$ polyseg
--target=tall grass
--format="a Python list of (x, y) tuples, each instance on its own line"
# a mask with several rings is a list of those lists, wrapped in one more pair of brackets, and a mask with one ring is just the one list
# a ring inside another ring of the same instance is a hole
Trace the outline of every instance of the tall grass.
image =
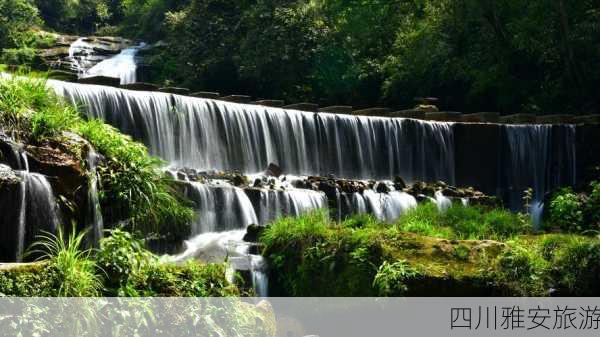
[(83, 248), (85, 232), (77, 233), (74, 227), (70, 234), (65, 236), (64, 231), (59, 228), (57, 235), (46, 232), (38, 236), (38, 240), (32, 246), (31, 254), (40, 253), (40, 259), (47, 259), (58, 276), (58, 296), (72, 297), (93, 296), (99, 296), (102, 289), (102, 285), (101, 280), (96, 273), (96, 263), (90, 258), (91, 250)]
[(433, 203), (425, 203), (401, 216), (396, 223), (399, 230), (412, 232), (428, 236), (455, 239), (493, 239), (504, 240), (516, 235), (531, 232), (531, 224), (518, 215), (504, 209), (490, 209), (474, 206), (454, 205), (441, 214)]

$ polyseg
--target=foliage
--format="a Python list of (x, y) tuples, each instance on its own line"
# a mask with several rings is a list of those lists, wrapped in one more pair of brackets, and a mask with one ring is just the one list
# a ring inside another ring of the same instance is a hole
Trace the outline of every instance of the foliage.
[(56, 235), (46, 232), (38, 237), (40, 239), (31, 248), (37, 248), (30, 253), (42, 253), (41, 257), (49, 260), (50, 268), (55, 271), (59, 286), (57, 290), (57, 295), (68, 297), (93, 296), (99, 296), (102, 286), (100, 279), (96, 274), (96, 265), (94, 261), (90, 259), (91, 250), (82, 250), (83, 243), (85, 236), (85, 232), (80, 233), (76, 233), (75, 228), (66, 238), (62, 229), (60, 227)]
[(0, 77), (0, 124), (6, 132), (13, 134), (22, 141), (39, 142), (49, 138), (59, 138), (64, 131), (76, 132), (90, 142), (92, 146), (106, 158), (98, 168), (101, 189), (100, 194), (106, 222), (113, 225), (124, 220), (129, 230), (154, 233), (170, 240), (177, 240), (188, 236), (190, 223), (195, 214), (175, 189), (173, 180), (164, 175), (160, 169), (162, 162), (158, 159), (149, 155), (145, 146), (120, 133), (114, 128), (98, 120), (83, 120), (75, 108), (58, 97), (47, 88), (45, 79), (22, 76)]
[(584, 220), (586, 224), (586, 227), (592, 229), (596, 231), (600, 230), (600, 182), (596, 181), (590, 183), (590, 187), (591, 191), (589, 194), (584, 206), (583, 212), (584, 216)]
[(576, 194), (569, 188), (565, 188), (558, 192), (550, 204), (549, 213), (551, 223), (555, 224), (565, 231), (577, 232), (583, 230), (583, 215), (581, 202)]
[(127, 226), (131, 231), (140, 230), (147, 233), (152, 232), (157, 233), (172, 240), (182, 239), (189, 234), (189, 224), (194, 215), (174, 189), (172, 180), (160, 172), (159, 168), (162, 163), (159, 159), (149, 156), (146, 147), (119, 132), (114, 128), (98, 120), (91, 120), (79, 125), (78, 132), (85, 138), (101, 153), (107, 156), (107, 162), (98, 168), (102, 189), (100, 196), (104, 207), (110, 213), (106, 214), (109, 221), (114, 222), (121, 220), (128, 220)]
[(373, 286), (377, 288), (379, 296), (401, 296), (407, 292), (408, 288), (405, 283), (405, 279), (418, 277), (419, 273), (413, 268), (408, 265), (406, 261), (402, 260), (391, 263), (385, 260), (379, 268), (373, 282)]
[(202, 264), (192, 261), (180, 266), (164, 262), (144, 248), (141, 242), (125, 231), (117, 229), (108, 232), (106, 237), (101, 240), (99, 250), (93, 254), (90, 250), (82, 249), (82, 241), (85, 233), (71, 233), (67, 239), (60, 230), (57, 235), (45, 234), (32, 247), (31, 254), (43, 252), (42, 258), (48, 258), (42, 262), (10, 271), (0, 271), (0, 294), (11, 296), (33, 296), (37, 297), (54, 296), (134, 296), (214, 297), (239, 295), (239, 290), (225, 279), (225, 264)]
[(142, 242), (136, 239), (129, 233), (119, 229), (110, 230), (110, 235), (104, 238), (100, 242), (100, 248), (95, 257), (97, 261), (98, 267), (105, 275), (105, 284), (111, 289), (118, 289), (129, 282), (129, 277), (139, 273), (143, 265), (151, 263), (154, 258), (149, 252), (144, 249)]
[(38, 15), (38, 9), (27, 0), (0, 0), (0, 50), (4, 48), (13, 48), (22, 46), (23, 42), (30, 33), (30, 29), (35, 25), (40, 23)]

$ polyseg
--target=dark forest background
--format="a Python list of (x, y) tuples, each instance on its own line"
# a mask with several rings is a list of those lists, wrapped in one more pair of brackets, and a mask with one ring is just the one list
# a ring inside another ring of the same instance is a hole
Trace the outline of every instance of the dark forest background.
[(0, 0), (0, 46), (6, 54), (33, 54), (36, 46), (43, 43), (35, 32), (41, 30), (83, 35), (119, 35), (162, 45), (145, 57), (153, 69), (152, 80), (164, 84), (225, 93), (247, 94), (255, 97), (359, 106), (383, 105), (401, 108), (414, 106), (414, 96), (432, 96), (440, 98), (439, 105), (442, 109), (470, 112), (481, 111), (590, 114), (600, 112), (600, 69), (597, 65), (600, 54), (600, 2), (596, 0), (306, 0), (299, 1), (269, 0)]

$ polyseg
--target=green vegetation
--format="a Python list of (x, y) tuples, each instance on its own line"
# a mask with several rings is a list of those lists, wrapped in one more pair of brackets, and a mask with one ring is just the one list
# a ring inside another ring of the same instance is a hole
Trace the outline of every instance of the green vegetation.
[(555, 192), (550, 201), (549, 208), (548, 221), (547, 225), (557, 227), (566, 232), (578, 232), (597, 235), (600, 230), (600, 182), (591, 182), (587, 191), (577, 194), (570, 188), (565, 188)]
[[(326, 215), (320, 212), (275, 221), (260, 237), (265, 249), (263, 253), (269, 262), (273, 295), (296, 296), (484, 296), (494, 295), (523, 296), (576, 295), (594, 296), (599, 294), (600, 238), (561, 234), (547, 234), (531, 235), (519, 215), (512, 215), (501, 209), (487, 211), (478, 207), (453, 207), (444, 214), (427, 205), (423, 205), (404, 215), (394, 224), (383, 224), (366, 215), (353, 216), (340, 223), (331, 222)], [(470, 225), (478, 220), (483, 230)]]
[(225, 264), (202, 264), (190, 262), (182, 266), (161, 262), (159, 258), (148, 251), (128, 233), (118, 229), (109, 232), (107, 237), (101, 240), (99, 250), (84, 249), (81, 245), (85, 234), (73, 232), (67, 236), (60, 230), (56, 236), (47, 234), (40, 237), (40, 241), (35, 244), (31, 253), (41, 253), (45, 261), (8, 271), (0, 271), (0, 295), (17, 296), (67, 296), (71, 297), (88, 296), (121, 296), (136, 297), (140, 296), (213, 297), (239, 295), (239, 290), (225, 279)]
[(528, 219), (503, 209), (487, 209), (483, 207), (466, 207), (459, 205), (454, 205), (441, 214), (433, 203), (420, 204), (420, 205), (400, 218), (397, 225), (401, 230), (435, 237), (455, 239), (486, 239), (503, 240), (518, 234), (527, 233), (532, 227)]
[(173, 181), (162, 173), (160, 169), (162, 162), (158, 159), (150, 156), (145, 146), (120, 133), (112, 127), (97, 120), (84, 120), (73, 106), (68, 104), (49, 91), (43, 78), (13, 77), (0, 79), (0, 123), (6, 131), (17, 135), (23, 142), (41, 143), (50, 139), (60, 139), (63, 132), (68, 131), (80, 134), (100, 153), (107, 158), (98, 167), (101, 188), (100, 195), (106, 223), (115, 223), (126, 220), (128, 230), (154, 233), (172, 240), (182, 239), (189, 234), (189, 223), (195, 215), (175, 190)]
[(439, 96), (441, 108), (453, 111), (483, 111), (587, 114), (600, 111), (594, 92), (600, 76), (595, 65), (600, 46), (599, 31), (600, 8), (594, 1), (518, 1), (388, 0), (349, 1), (335, 0), (249, 1), (199, 0), (0, 0), (0, 48), (18, 50), (6, 51), (6, 58), (12, 62), (31, 62), (32, 28), (38, 25), (53, 31), (84, 35), (99, 34), (125, 35), (151, 42), (162, 41), (164, 46), (145, 55), (153, 68), (151, 79), (162, 84), (175, 84), (192, 88), (280, 99), (292, 102), (311, 100), (322, 104), (345, 104), (359, 106), (381, 104), (401, 108), (412, 107), (414, 97)]

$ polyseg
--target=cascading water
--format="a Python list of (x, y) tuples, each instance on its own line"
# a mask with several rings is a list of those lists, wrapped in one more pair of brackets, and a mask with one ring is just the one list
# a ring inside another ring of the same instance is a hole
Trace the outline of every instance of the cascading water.
[[(454, 128), (452, 123), (419, 121), (408, 119), (357, 116), (315, 113), (181, 96), (166, 93), (132, 91), (106, 87), (49, 81), (49, 85), (60, 95), (83, 108), (88, 117), (102, 119), (147, 145), (151, 153), (162, 157), (173, 167), (186, 167), (207, 171), (215, 170), (238, 171), (248, 174), (262, 172), (270, 162), (277, 163), (286, 174), (323, 176), (332, 174), (338, 177), (386, 180), (398, 175), (408, 182), (441, 180), (451, 184), (455, 181), (455, 157)], [(294, 215), (301, 211), (322, 206), (327, 200), (309, 190), (245, 192), (229, 186), (191, 183), (188, 188), (188, 196), (196, 202), (200, 217), (193, 230), (198, 235), (187, 243), (188, 250), (178, 257), (194, 256), (215, 246), (236, 258), (248, 247), (224, 249), (224, 242), (241, 242), (243, 228), (250, 223), (262, 224), (282, 215)], [(575, 184), (574, 127), (528, 126), (501, 126), (502, 134), (498, 149), (500, 165), (497, 184), (498, 194), (508, 201), (512, 208), (519, 208), (522, 190), (533, 186), (535, 201), (541, 201), (545, 192), (554, 186)], [(377, 193), (372, 191), (350, 194), (338, 192), (336, 200), (339, 216), (351, 213), (371, 213), (381, 220), (392, 222), (417, 203), (413, 197), (400, 191)], [(439, 192), (432, 200), (442, 211), (448, 208), (451, 202)], [(468, 174), (477, 174), (476, 167)]]
[(94, 244), (97, 244), (103, 236), (103, 227), (104, 227), (102, 214), (98, 194), (98, 182), (97, 167), (99, 156), (95, 151), (90, 150), (86, 160), (89, 172), (86, 219), (86, 227), (91, 228), (91, 239)]
[(504, 195), (505, 199), (509, 200), (509, 206), (514, 210), (522, 210), (524, 191), (531, 187), (533, 192), (531, 203), (533, 207), (529, 210), (536, 226), (539, 225), (543, 208), (543, 200), (546, 193), (559, 186), (575, 186), (575, 127), (571, 125), (552, 126), (548, 125), (504, 125), (507, 148), (502, 155), (500, 171), (499, 195)]
[(286, 173), (302, 175), (333, 175), (351, 178), (387, 179), (395, 175), (400, 175), (409, 181), (417, 180), (454, 182), (454, 141), (450, 123), (423, 122), (418, 120), (325, 114), (241, 104), (161, 93), (135, 92), (113, 88), (49, 81), (58, 94), (83, 107), (88, 116), (104, 120), (145, 143), (152, 153), (161, 157), (178, 167), (192, 167), (204, 170), (236, 170), (248, 173), (262, 172), (270, 162), (277, 162)]
[(296, 216), (317, 209), (327, 207), (327, 197), (321, 192), (306, 190), (298, 190), (294, 189), (288, 190), (271, 190), (261, 189), (256, 191), (259, 193), (257, 202), (254, 204), (260, 225), (265, 225), (280, 217), (287, 216)]
[(71, 63), (71, 68), (78, 73), (79, 76), (81, 76), (93, 65), (94, 61), (94, 49), (92, 44), (86, 42), (86, 38), (81, 37), (69, 46), (69, 54), (68, 59)]
[(53, 194), (52, 188), (46, 178), (42, 175), (25, 171), (16, 171), (16, 173), (21, 179), (19, 191), (19, 205), (17, 233), (17, 245), (14, 259), (18, 262), (22, 261), (23, 254), (27, 245), (35, 240), (36, 235), (41, 234), (41, 231), (56, 232), (59, 222), (57, 204)]
[(362, 193), (342, 194), (339, 195), (340, 205), (340, 209), (343, 209), (338, 217), (339, 220), (345, 216), (351, 214), (363, 214), (367, 213), (372, 215), (379, 220), (391, 223), (396, 220), (407, 211), (416, 207), (417, 203), (416, 199), (412, 196), (404, 192), (398, 191), (392, 191), (388, 193), (377, 193), (372, 190), (367, 190)]
[(120, 84), (128, 84), (136, 82), (136, 74), (137, 70), (136, 55), (140, 49), (141, 49), (146, 45), (142, 42), (140, 45), (124, 49), (118, 54), (112, 57), (98, 63), (86, 71), (81, 77), (103, 76), (116, 78), (120, 78)]
[(236, 187), (225, 185), (215, 185), (196, 183), (195, 182), (187, 184), (187, 197), (195, 203), (195, 208), (198, 214), (197, 220), (192, 226), (192, 235), (244, 229), (251, 224), (258, 224), (258, 220), (252, 204), (243, 190)]

